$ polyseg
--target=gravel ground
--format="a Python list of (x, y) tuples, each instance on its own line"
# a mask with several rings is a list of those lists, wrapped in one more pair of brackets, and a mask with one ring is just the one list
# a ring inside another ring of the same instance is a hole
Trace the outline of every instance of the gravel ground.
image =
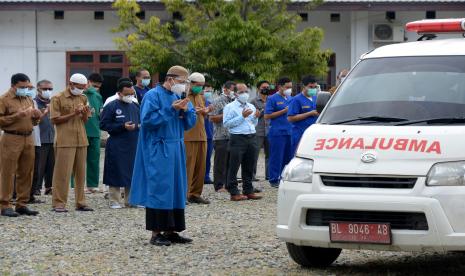
[[(55, 214), (50, 211), (51, 197), (42, 196), (48, 203), (32, 206), (42, 212), (38, 217), (0, 218), (0, 275), (119, 275), (169, 274), (196, 275), (347, 275), (383, 274), (388, 275), (463, 274), (465, 270), (465, 254), (459, 253), (438, 254), (434, 253), (409, 253), (358, 251), (344, 251), (333, 266), (324, 270), (315, 269), (311, 270), (301, 268), (289, 258), (284, 243), (277, 239), (274, 231), (276, 216), (276, 190), (267, 186), (265, 182), (258, 182), (257, 186), (264, 188), (264, 200), (232, 203), (227, 194), (214, 192), (212, 185), (205, 185), (204, 195), (213, 201), (211, 205), (190, 205), (186, 208), (188, 229), (183, 234), (193, 238), (194, 242), (189, 245), (178, 245), (160, 248), (149, 244), (150, 233), (144, 230), (144, 209), (130, 209), (110, 210), (102, 194), (88, 195), (88, 203), (97, 210), (92, 213), (78, 213), (71, 211), (67, 214)], [(69, 207), (73, 206), (72, 194)], [(259, 170), (263, 173), (263, 163)]]

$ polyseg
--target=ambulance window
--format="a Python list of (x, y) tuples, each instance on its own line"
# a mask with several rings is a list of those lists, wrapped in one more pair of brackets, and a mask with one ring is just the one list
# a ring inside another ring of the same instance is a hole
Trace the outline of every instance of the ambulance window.
[[(358, 64), (344, 82), (320, 119), (320, 123), (328, 123), (353, 118), (371, 116), (377, 116), (403, 118), (407, 120), (414, 120), (450, 116), (456, 116), (465, 117), (465, 56), (444, 56), (442, 57), (403, 57), (370, 59), (364, 60)], [(354, 122), (350, 124), (358, 124), (361, 122)], [(382, 124), (392, 124), (390, 123), (378, 123)]]

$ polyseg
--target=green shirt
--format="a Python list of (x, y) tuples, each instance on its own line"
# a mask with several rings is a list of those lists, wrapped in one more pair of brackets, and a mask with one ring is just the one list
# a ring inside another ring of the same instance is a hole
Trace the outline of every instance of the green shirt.
[(99, 125), (100, 117), (100, 112), (103, 107), (103, 102), (102, 97), (98, 91), (95, 88), (91, 87), (83, 93), (87, 96), (88, 102), (92, 110), (92, 115), (89, 119), (85, 125), (86, 131), (88, 137), (100, 137), (100, 129)]

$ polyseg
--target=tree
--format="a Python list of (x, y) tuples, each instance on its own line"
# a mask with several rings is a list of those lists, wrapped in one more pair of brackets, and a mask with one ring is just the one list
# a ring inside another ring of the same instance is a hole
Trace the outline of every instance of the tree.
[[(307, 28), (301, 32), (297, 32), (296, 28), (301, 16), (287, 11), (288, 4), (292, 1), (262, 0), (199, 0), (195, 1), (173, 0), (162, 1), (168, 12), (176, 15), (175, 20), (164, 22), (153, 15), (146, 23), (137, 17), (140, 7), (135, 0), (117, 0), (113, 5), (120, 19), (120, 24), (113, 32), (126, 32), (125, 37), (118, 37), (115, 41), (119, 48), (125, 51), (133, 67), (144, 67), (156, 72), (165, 72), (171, 65), (178, 64), (186, 66), (191, 70), (206, 73), (208, 77), (217, 87), (227, 80), (234, 80), (252, 84), (261, 79), (273, 80), (282, 75), (288, 76), (297, 81), (305, 74), (324, 76), (327, 71), (327, 61), (331, 52), (319, 50), (324, 31), (318, 28)], [(309, 4), (306, 8), (311, 9), (317, 2)]]

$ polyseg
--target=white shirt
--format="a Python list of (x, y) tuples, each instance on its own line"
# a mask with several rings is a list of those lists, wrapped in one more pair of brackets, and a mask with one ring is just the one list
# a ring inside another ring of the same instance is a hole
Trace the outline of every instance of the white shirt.
[[(119, 98), (119, 96), (117, 92), (116, 94), (112, 96), (107, 98), (105, 101), (104, 105), (103, 105), (104, 107), (109, 103), (115, 100), (118, 100)], [(133, 102), (138, 104), (138, 102), (137, 97), (133, 97)]]

